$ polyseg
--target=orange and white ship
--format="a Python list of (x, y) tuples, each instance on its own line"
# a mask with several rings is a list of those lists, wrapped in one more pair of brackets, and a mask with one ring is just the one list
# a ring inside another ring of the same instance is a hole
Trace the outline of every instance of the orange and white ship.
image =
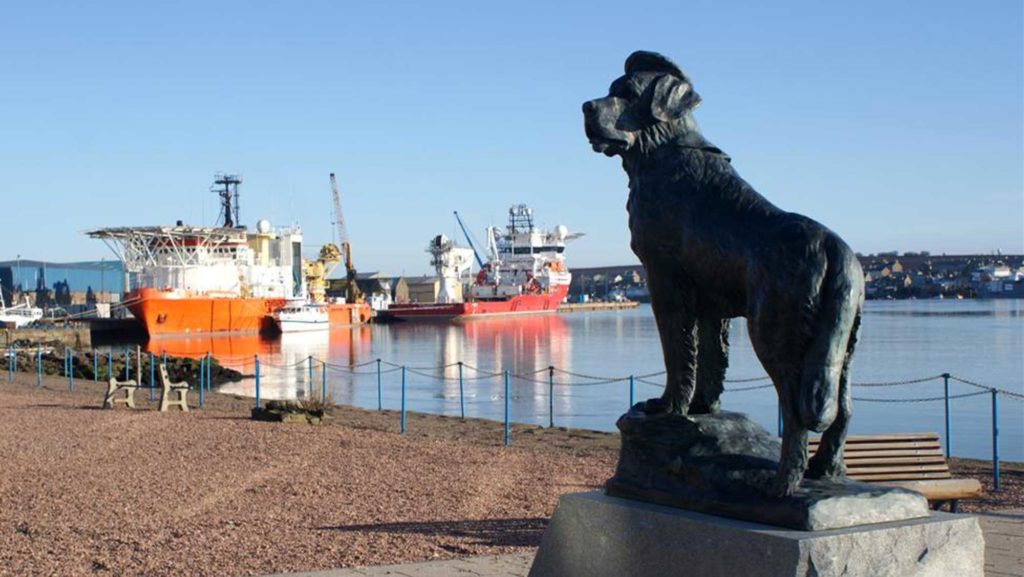
[[(440, 289), (435, 303), (415, 303), (393, 304), (380, 315), (385, 319), (406, 320), (451, 320), (458, 321), (497, 316), (549, 314), (555, 312), (567, 295), (572, 276), (565, 264), (564, 251), (567, 242), (580, 237), (583, 233), (570, 233), (562, 224), (547, 232), (534, 226), (532, 209), (521, 204), (509, 208), (509, 223), (504, 232), (495, 227), (487, 227), (488, 262), (484, 262), (470, 242), (471, 248), (458, 247), (444, 235), (435, 236), (427, 248), (440, 280)], [(474, 256), (480, 267), (472, 283), (463, 283), (464, 274), (471, 271)]]
[[(123, 302), (151, 337), (166, 334), (260, 332), (274, 329), (273, 313), (295, 299), (306, 298), (305, 268), (302, 256), (302, 231), (296, 226), (276, 230), (266, 219), (258, 221), (255, 233), (235, 224), (238, 220), (238, 186), (242, 179), (233, 175), (218, 175), (216, 182), (222, 203), (221, 225), (214, 227), (184, 225), (181, 221), (172, 226), (119, 227), (97, 229), (85, 232), (91, 237), (103, 240), (124, 264), (127, 291)], [(331, 320), (340, 324), (359, 324), (371, 318), (369, 306), (361, 303), (331, 303)]]

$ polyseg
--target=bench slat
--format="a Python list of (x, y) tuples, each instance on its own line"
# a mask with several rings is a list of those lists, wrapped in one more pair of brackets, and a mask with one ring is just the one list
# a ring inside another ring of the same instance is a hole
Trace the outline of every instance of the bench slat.
[(866, 474), (864, 473), (847, 475), (856, 480), (868, 482), (877, 482), (896, 479), (903, 480), (911, 480), (918, 479), (922, 480), (939, 479), (947, 479), (951, 478), (951, 474), (944, 472), (917, 472), (909, 473), (892, 472), (888, 473), (878, 473)]
[(923, 494), (931, 501), (941, 501), (966, 498), (979, 498), (982, 493), (982, 484), (976, 479), (968, 479), (936, 479), (924, 481), (896, 481), (880, 483), (889, 486), (894, 486), (914, 490)]
[[(936, 441), (940, 440), (938, 432), (893, 432), (893, 434), (885, 435), (851, 435), (846, 438), (848, 442), (857, 443), (882, 441), (886, 442), (893, 441), (905, 441), (909, 439), (926, 439)], [(821, 436), (814, 436), (809, 439), (815, 442), (820, 440)]]
[(949, 468), (945, 465), (926, 465), (900, 464), (898, 465), (883, 465), (867, 467), (855, 467), (851, 469), (848, 465), (848, 470), (862, 474), (903, 473), (930, 472), (945, 473), (949, 474)]
[[(902, 441), (891, 443), (875, 443), (855, 445), (847, 445), (845, 451), (853, 453), (858, 452), (874, 450), (929, 450), (936, 451), (941, 450), (941, 446), (937, 443), (911, 442), (906, 442)], [(809, 443), (808, 445), (809, 449), (816, 449), (818, 445)]]
[(892, 450), (872, 450), (874, 451), (844, 452), (844, 459), (849, 460), (892, 457), (903, 458), (927, 458), (945, 461), (945, 455), (940, 451)]

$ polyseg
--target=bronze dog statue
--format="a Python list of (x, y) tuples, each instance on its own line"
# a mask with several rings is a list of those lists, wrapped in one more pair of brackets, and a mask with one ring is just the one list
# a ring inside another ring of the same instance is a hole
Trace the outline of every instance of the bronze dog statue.
[[(660, 336), (667, 376), (663, 396), (645, 403), (646, 413), (716, 412), (727, 360), (728, 318), (746, 317), (753, 348), (778, 392), (783, 422), (782, 450), (772, 495), (792, 495), (805, 475), (809, 478), (843, 478), (843, 448), (852, 407), (848, 377), (863, 301), (863, 274), (854, 253), (835, 233), (808, 217), (783, 211), (766, 200), (736, 173), (727, 155), (703, 138), (691, 113), (701, 101), (685, 74), (671, 61), (657, 53), (639, 51), (627, 58), (624, 75), (612, 82), (608, 96), (583, 104), (586, 134), (595, 151), (620, 158), (629, 179), (628, 213), (632, 248), (646, 269), (652, 306)], [(807, 461), (808, 431), (824, 432), (818, 452)]]

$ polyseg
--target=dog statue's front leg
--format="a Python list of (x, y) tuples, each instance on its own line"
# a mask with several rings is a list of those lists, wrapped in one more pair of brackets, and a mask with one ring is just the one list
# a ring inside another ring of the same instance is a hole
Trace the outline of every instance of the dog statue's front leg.
[(706, 316), (702, 316), (698, 326), (698, 354), (695, 393), (689, 409), (689, 414), (716, 414), (720, 408), (720, 397), (724, 390), (724, 383), (728, 362), (730, 320)]
[(696, 384), (698, 336), (695, 296), (689, 281), (678, 274), (674, 274), (670, 266), (660, 262), (645, 264), (652, 307), (661, 340), (666, 371), (666, 386), (661, 398), (649, 400), (645, 405), (646, 413), (662, 413), (687, 414)]

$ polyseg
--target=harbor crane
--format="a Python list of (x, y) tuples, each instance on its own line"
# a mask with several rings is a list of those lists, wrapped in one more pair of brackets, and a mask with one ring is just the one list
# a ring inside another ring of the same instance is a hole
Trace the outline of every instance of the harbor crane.
[(339, 190), (335, 174), (331, 172), (330, 177), (338, 237), (338, 241), (341, 248), (341, 254), (346, 270), (347, 287), (346, 292), (346, 303), (361, 303), (364, 298), (356, 282), (357, 272), (353, 265), (351, 245), (348, 236), (341, 205)]
[(466, 228), (459, 215), (458, 211), (453, 211), (457, 222), (459, 225), (469, 245), (480, 268), (484, 268), (484, 263), (475, 246), (469, 232)]

